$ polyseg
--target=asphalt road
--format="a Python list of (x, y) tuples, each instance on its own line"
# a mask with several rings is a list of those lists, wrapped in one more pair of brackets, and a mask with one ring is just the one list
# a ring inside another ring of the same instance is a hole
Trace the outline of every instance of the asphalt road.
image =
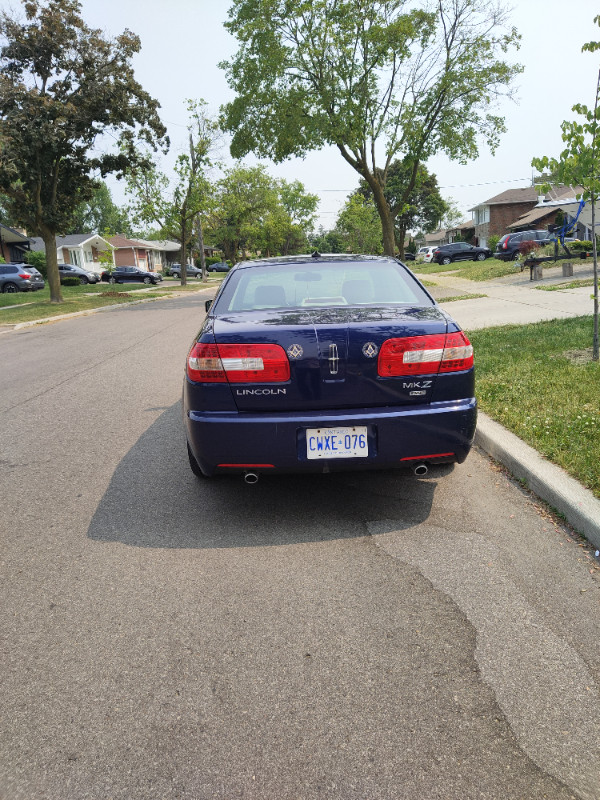
[(255, 487), (230, 478), (198, 482), (187, 466), (179, 397), (186, 351), (204, 313), (201, 293), (0, 335), (0, 497), (2, 501), (0, 699), (0, 799), (5, 800), (263, 799), (443, 800), (600, 798), (600, 584), (590, 569), (589, 554), (481, 453), (473, 452), (465, 464), (418, 479), (407, 472), (263, 478)]

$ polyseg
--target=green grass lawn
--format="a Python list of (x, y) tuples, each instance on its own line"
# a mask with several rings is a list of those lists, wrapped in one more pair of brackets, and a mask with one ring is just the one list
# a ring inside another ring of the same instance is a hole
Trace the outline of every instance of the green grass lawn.
[(476, 376), (476, 391), (481, 409), (536, 449), (549, 460), (559, 465), (600, 498), (600, 364), (590, 360), (593, 322), (591, 316), (564, 320), (556, 320), (528, 325), (499, 327), (468, 333), (475, 350)]
[[(520, 266), (515, 261), (502, 261), (493, 257), (481, 262), (466, 261), (456, 262), (446, 265), (417, 263), (412, 267), (413, 271), (419, 274), (431, 274), (451, 272), (457, 277), (475, 281), (491, 280), (520, 272)], [(590, 264), (589, 260), (574, 259), (572, 262), (575, 267)], [(560, 266), (560, 260), (556, 265), (552, 262), (548, 262), (549, 267)], [(524, 269), (529, 271), (528, 267)]]

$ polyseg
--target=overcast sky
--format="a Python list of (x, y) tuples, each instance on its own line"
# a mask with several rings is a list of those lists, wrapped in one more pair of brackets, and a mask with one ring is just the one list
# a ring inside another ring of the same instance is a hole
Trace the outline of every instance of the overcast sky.
[[(445, 197), (454, 199), (467, 218), (469, 208), (505, 190), (531, 184), (533, 156), (558, 155), (561, 149), (560, 122), (574, 117), (571, 108), (577, 101), (593, 105), (600, 58), (600, 54), (581, 53), (581, 44), (592, 39), (600, 39), (600, 29), (592, 23), (594, 16), (600, 13), (600, 3), (596, 0), (518, 0), (512, 13), (512, 21), (522, 35), (522, 46), (516, 58), (526, 69), (518, 79), (517, 103), (507, 102), (500, 110), (506, 119), (508, 131), (494, 157), (482, 145), (480, 158), (464, 167), (439, 156), (428, 163), (429, 169), (435, 172)], [(89, 24), (115, 36), (126, 27), (138, 33), (142, 42), (142, 51), (135, 61), (137, 79), (162, 105), (161, 115), (167, 127), (175, 150), (183, 147), (186, 137), (186, 98), (204, 98), (215, 113), (222, 103), (233, 97), (222, 72), (216, 64), (235, 53), (236, 43), (222, 27), (230, 4), (225, 0), (82, 0), (83, 16)], [(312, 154), (303, 160), (295, 159), (280, 165), (267, 164), (271, 173), (289, 180), (300, 179), (307, 189), (320, 197), (320, 221), (326, 228), (334, 225), (337, 211), (358, 182), (358, 176), (342, 159), (337, 150), (328, 149)], [(112, 190), (117, 201), (123, 200), (119, 191)]]

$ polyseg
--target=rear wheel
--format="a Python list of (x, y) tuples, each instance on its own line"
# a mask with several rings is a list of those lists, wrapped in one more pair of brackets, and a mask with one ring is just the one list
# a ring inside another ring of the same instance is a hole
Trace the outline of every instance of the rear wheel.
[(10, 282), (8, 282), (4, 284), (3, 289), (2, 288), (3, 293), (15, 293), (19, 291), (19, 287), (14, 283)]
[(187, 443), (187, 448), (188, 456), (190, 467), (195, 476), (199, 478), (205, 479), (207, 476), (203, 473), (190, 448), (189, 443)]
[(109, 278), (109, 283), (112, 284), (116, 284), (116, 278), (112, 277)]
[(515, 252), (512, 257), (512, 260), (515, 261), (519, 260), (520, 256), (520, 255), (519, 251), (515, 251)]
[(440, 263), (443, 265), (447, 265), (451, 263), (453, 261), (452, 260), (449, 256), (445, 256), (442, 258)]

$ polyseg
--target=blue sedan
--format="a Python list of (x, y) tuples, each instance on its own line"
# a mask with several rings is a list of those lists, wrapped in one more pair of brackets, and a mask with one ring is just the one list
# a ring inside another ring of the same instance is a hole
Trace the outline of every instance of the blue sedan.
[(188, 354), (183, 399), (190, 466), (198, 478), (227, 473), (243, 473), (247, 482), (255, 482), (261, 473), (379, 469), (412, 466), (416, 474), (425, 474), (429, 464), (465, 461), (477, 426), (472, 345), (458, 325), (443, 311), (405, 265), (389, 257), (312, 255), (239, 263), (226, 277), (213, 303), (207, 302), (207, 316)]

